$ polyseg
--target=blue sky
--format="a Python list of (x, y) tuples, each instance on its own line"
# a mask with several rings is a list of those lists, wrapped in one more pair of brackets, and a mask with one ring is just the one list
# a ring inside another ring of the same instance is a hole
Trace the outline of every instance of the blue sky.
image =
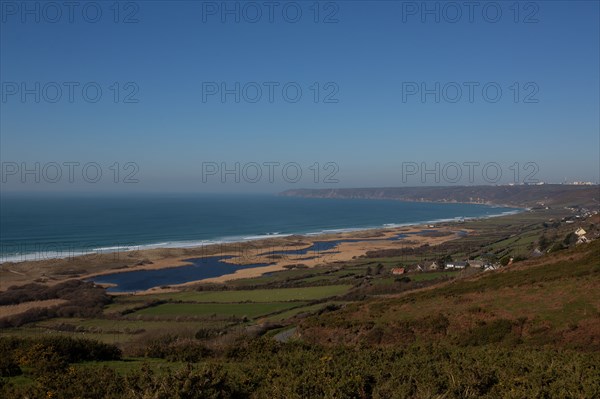
[[(538, 180), (560, 182), (566, 179), (599, 181), (600, 120), (599, 86), (600, 11), (598, 1), (554, 1), (520, 2), (478, 2), (469, 21), (469, 9), (461, 1), (455, 10), (441, 2), (426, 2), (435, 13), (427, 14), (422, 2), (364, 1), (319, 2), (317, 18), (313, 1), (285, 2), (274, 8), (272, 22), (263, 3), (226, 2), (227, 6), (240, 13), (222, 15), (223, 2), (159, 1), (121, 2), (116, 16), (113, 1), (92, 2), (82, 15), (83, 1), (69, 22), (69, 10), (60, 5), (61, 17), (44, 3), (27, 2), (31, 12), (23, 12), (24, 3), (2, 1), (0, 72), (2, 85), (0, 154), (3, 165), (3, 191), (133, 191), (270, 192), (299, 187), (347, 187), (437, 184), (434, 174), (421, 176), (420, 168), (443, 170), (454, 177), (453, 165), (460, 165), (464, 174), (458, 182), (449, 182), (441, 171), (439, 184), (489, 183), (495, 179), (482, 179), (484, 165), (495, 163), (503, 173), (498, 183), (519, 182), (531, 171)], [(83, 165), (92, 163), (104, 173), (94, 184), (81, 178)], [(474, 181), (467, 180), (465, 162), (478, 162)], [(239, 103), (231, 93), (221, 98), (222, 83), (232, 91), (239, 82)], [(73, 183), (66, 178), (68, 162), (78, 162)], [(40, 171), (21, 177), (21, 168), (34, 168), (38, 162)], [(53, 163), (61, 165), (62, 177), (50, 181), (55, 175)], [(439, 102), (434, 94), (420, 95), (423, 88), (435, 91), (438, 83)], [(417, 174), (404, 175), (408, 164), (419, 167)], [(235, 172), (221, 176), (222, 168), (235, 170), (238, 162), (239, 184)], [(136, 184), (123, 183), (124, 175), (132, 172)], [(267, 163), (275, 162), (273, 179), (269, 180)], [(91, 102), (96, 86), (103, 91), (97, 102)], [(73, 101), (69, 101), (66, 83), (73, 85)], [(39, 94), (39, 103), (32, 93), (22, 96), (23, 87)], [(297, 102), (291, 101), (297, 87), (303, 91)], [(54, 103), (56, 85), (61, 88), (62, 97)], [(263, 15), (254, 23), (248, 20), (256, 17), (256, 4)], [(283, 176), (283, 166), (290, 164), (292, 175)], [(503, 92), (496, 102), (492, 102), (497, 87)], [(299, 166), (303, 177), (295, 182), (295, 171)], [(268, 99), (268, 86), (273, 87), (273, 102)], [(468, 85), (474, 88), (472, 102), (468, 97)], [(91, 88), (87, 98), (81, 91), (84, 86)], [(115, 161), (120, 172), (114, 183)], [(255, 180), (257, 164), (263, 175)], [(515, 161), (521, 173), (515, 180)], [(453, 22), (457, 8), (463, 15)], [(41, 174), (40, 184), (35, 182), (34, 174)], [(293, 24), (297, 9), (303, 13)]]

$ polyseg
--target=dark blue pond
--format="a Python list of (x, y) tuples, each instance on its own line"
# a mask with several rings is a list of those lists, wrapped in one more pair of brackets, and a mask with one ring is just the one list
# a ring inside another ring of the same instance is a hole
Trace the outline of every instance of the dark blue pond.
[[(230, 274), (243, 269), (267, 266), (272, 263), (255, 263), (244, 265), (240, 265), (224, 262), (234, 256), (217, 256), (187, 259), (193, 265), (153, 270), (137, 270), (100, 276), (90, 279), (96, 283), (115, 284), (115, 286), (108, 288), (108, 292), (132, 292), (146, 290), (153, 287), (178, 284)], [(315, 241), (311, 246), (301, 249), (271, 251), (260, 255), (286, 255), (297, 256), (310, 254), (312, 256), (302, 259), (307, 260), (322, 257), (324, 253), (332, 250), (342, 243), (365, 241), (363, 239), (342, 239), (329, 241)], [(421, 235), (437, 231), (424, 229), (420, 231), (396, 234), (384, 240), (393, 241), (400, 240), (410, 235)]]
[(185, 260), (193, 265), (153, 270), (142, 270), (110, 274), (92, 278), (91, 281), (98, 283), (103, 283), (116, 284), (116, 286), (108, 288), (108, 292), (133, 292), (146, 290), (153, 287), (184, 283), (192, 281), (215, 277), (233, 273), (238, 270), (257, 267), (268, 266), (270, 263), (260, 263), (244, 265), (240, 265), (223, 262), (224, 260), (232, 258), (234, 256), (215, 256), (211, 257), (189, 259)]
[[(339, 245), (343, 243), (366, 241), (363, 239), (339, 239), (341, 240), (323, 241), (316, 241), (310, 246), (306, 248), (298, 249), (285, 250), (271, 251), (262, 255), (305, 255), (309, 253), (317, 254), (313, 257), (319, 256), (317, 255), (335, 248)], [(383, 240), (392, 241), (396, 241), (407, 237), (407, 234), (422, 234), (427, 232), (436, 231), (434, 230), (424, 230), (420, 232), (403, 234), (398, 234)]]

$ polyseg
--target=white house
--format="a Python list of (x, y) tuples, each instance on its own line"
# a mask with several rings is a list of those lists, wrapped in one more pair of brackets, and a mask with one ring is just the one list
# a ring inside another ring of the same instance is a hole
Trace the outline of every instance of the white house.
[(585, 236), (586, 232), (587, 233), (584, 229), (580, 227), (581, 228), (578, 228), (575, 232), (575, 234), (579, 237)]
[(458, 262), (450, 262), (446, 263), (446, 269), (464, 269), (467, 265), (468, 267), (468, 263), (464, 261), (460, 261)]
[(439, 267), (438, 263), (434, 261), (435, 262), (433, 262), (428, 266), (427, 267), (428, 270), (438, 270), (439, 268)]

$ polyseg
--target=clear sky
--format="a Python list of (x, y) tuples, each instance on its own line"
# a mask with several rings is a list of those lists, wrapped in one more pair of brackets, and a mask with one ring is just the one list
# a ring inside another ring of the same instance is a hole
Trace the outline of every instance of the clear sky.
[[(2, 84), (0, 155), (3, 167), (2, 191), (126, 191), (275, 192), (286, 188), (388, 186), (436, 184), (435, 173), (422, 177), (421, 168), (434, 169), (439, 161), (440, 184), (490, 183), (494, 178), (481, 179), (483, 165), (495, 163), (503, 173), (499, 183), (522, 181), (530, 173), (540, 181), (599, 180), (600, 122), (599, 1), (462, 2), (341, 1), (337, 2), (237, 2), (145, 1), (116, 3), (112, 1), (80, 2), (72, 10), (62, 3), (2, 1), (0, 76)], [(468, 162), (478, 162), (472, 183), (466, 176)], [(452, 182), (457, 165), (461, 166), (462, 178)], [(103, 177), (93, 184), (94, 176), (99, 167)], [(62, 176), (57, 177), (56, 165), (61, 165)], [(74, 173), (73, 183), (68, 178), (69, 167)], [(221, 176), (223, 167), (235, 171)], [(24, 167), (35, 171), (22, 176)], [(298, 167), (303, 177), (295, 182)]]

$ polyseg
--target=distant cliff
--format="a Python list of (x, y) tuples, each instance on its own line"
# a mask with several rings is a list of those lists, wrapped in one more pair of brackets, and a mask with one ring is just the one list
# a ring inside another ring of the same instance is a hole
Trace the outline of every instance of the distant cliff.
[(363, 199), (386, 199), (408, 201), (454, 203), (452, 202), (504, 205), (523, 207), (550, 206), (582, 206), (597, 209), (599, 205), (600, 185), (585, 186), (550, 184), (544, 185), (487, 186), (446, 186), (371, 188), (310, 189), (293, 189), (282, 192), (281, 196), (303, 197), (310, 198), (335, 198), (344, 199), (348, 198)]

